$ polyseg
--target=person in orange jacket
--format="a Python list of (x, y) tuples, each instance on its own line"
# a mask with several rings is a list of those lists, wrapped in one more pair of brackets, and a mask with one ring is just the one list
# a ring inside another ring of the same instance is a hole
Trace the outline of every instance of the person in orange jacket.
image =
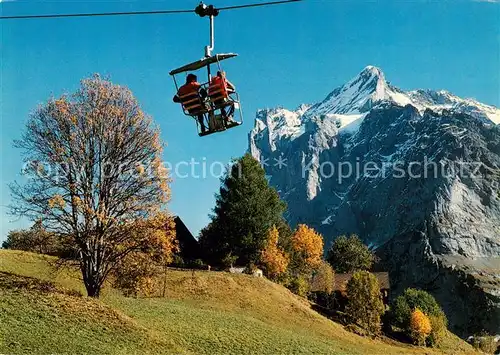
[[(209, 86), (209, 90), (208, 95), (216, 107), (217, 106), (222, 105), (228, 99), (230, 94), (235, 91), (235, 87), (232, 83), (228, 81), (224, 71), (218, 71), (216, 76), (212, 77)], [(230, 105), (227, 112), (225, 108), (221, 108), (221, 113), (227, 120), (231, 119), (234, 112), (234, 105)]]
[[(186, 84), (185, 84), (179, 88), (177, 94), (173, 97), (173, 101), (177, 103), (182, 103), (183, 108), (187, 110), (189, 114), (193, 114), (194, 115), (205, 108), (204, 100), (207, 96), (206, 92), (202, 87), (201, 89), (201, 84), (197, 80), (197, 76), (194, 74), (188, 74), (186, 78)], [(204, 122), (204, 115), (200, 113), (197, 116), (201, 129), (201, 132), (204, 133), (206, 129)]]

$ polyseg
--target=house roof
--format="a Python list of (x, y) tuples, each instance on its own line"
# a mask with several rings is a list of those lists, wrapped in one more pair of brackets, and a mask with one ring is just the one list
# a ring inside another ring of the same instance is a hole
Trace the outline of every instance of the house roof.
[[(347, 283), (351, 278), (353, 274), (354, 273), (344, 273), (340, 274), (335, 274), (335, 281), (334, 290), (337, 291), (344, 291)], [(377, 278), (379, 283), (380, 289), (390, 289), (390, 283), (389, 274), (386, 272), (373, 272), (375, 273), (371, 273)]]
[(179, 254), (186, 259), (196, 259), (201, 258), (201, 252), (200, 247), (198, 242), (183, 222), (179, 216), (175, 216), (174, 220), (175, 224), (176, 233), (176, 237), (179, 243), (180, 250)]
[[(339, 274), (334, 274), (335, 281), (334, 286), (334, 291), (345, 291), (347, 283), (351, 278), (354, 273), (341, 273)], [(377, 278), (381, 290), (386, 290), (390, 289), (390, 285), (389, 274), (386, 272), (375, 272), (371, 273)], [(314, 287), (317, 287), (313, 282), (312, 291), (319, 291)]]

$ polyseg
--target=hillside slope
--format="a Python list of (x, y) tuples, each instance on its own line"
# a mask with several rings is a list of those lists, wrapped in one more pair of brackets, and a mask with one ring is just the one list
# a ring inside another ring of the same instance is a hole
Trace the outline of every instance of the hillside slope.
[[(201, 354), (275, 354), (279, 353), (312, 354), (432, 354), (441, 352), (364, 338), (345, 331), (343, 327), (315, 313), (306, 301), (297, 297), (284, 288), (269, 281), (248, 276), (214, 272), (168, 271), (166, 298), (125, 298), (109, 287), (105, 290), (101, 301), (92, 300), (59, 291), (40, 280), (54, 280), (55, 285), (82, 290), (78, 281), (69, 277), (67, 272), (54, 272), (41, 255), (11, 251), (0, 250), (0, 304), (2, 310), (0, 314), (1, 353), (96, 353), (153, 353), (176, 354), (184, 353)], [(446, 341), (445, 354), (473, 354), (472, 348), (451, 334)], [(29, 284), (39, 285), (32, 288)]]

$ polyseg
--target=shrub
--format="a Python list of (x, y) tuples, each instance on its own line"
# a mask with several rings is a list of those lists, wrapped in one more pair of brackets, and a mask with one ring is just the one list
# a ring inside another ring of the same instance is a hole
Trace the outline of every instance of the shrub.
[(417, 309), (429, 318), (431, 325), (431, 332), (427, 339), (427, 344), (430, 346), (439, 346), (446, 334), (447, 322), (446, 316), (437, 302), (434, 297), (425, 291), (409, 288), (404, 291), (404, 293), (396, 298), (391, 307), (391, 313), (392, 325), (393, 325), (405, 331), (411, 337), (411, 321), (412, 313)]
[(411, 288), (407, 288), (404, 293), (396, 298), (391, 307), (392, 318), (394, 325), (402, 329), (409, 329), (409, 326), (411, 314), (417, 308), (423, 312), (427, 316), (445, 316), (434, 297), (425, 291)]
[(481, 334), (473, 336), (472, 338), (472, 342), (471, 343), (473, 347), (485, 353), (490, 354), (496, 354), (499, 346), (500, 344), (496, 341), (494, 336), (489, 335), (485, 333), (481, 333)]
[(421, 311), (417, 308), (411, 313), (410, 320), (410, 335), (412, 339), (416, 344), (421, 346), (424, 345), (427, 338), (431, 332), (431, 322), (427, 316)]
[(183, 257), (177, 254), (175, 254), (174, 256), (173, 254), (173, 259), (170, 265), (174, 267), (183, 268), (185, 267), (185, 263)]
[(355, 235), (349, 236), (351, 237), (341, 236), (335, 239), (328, 253), (327, 259), (330, 264), (337, 273), (347, 273), (362, 270), (367, 270), (371, 269), (374, 259), (374, 255), (362, 241)]
[(247, 264), (243, 271), (243, 273), (250, 275), (251, 275), (257, 270), (257, 266), (252, 262), (251, 262)]
[(384, 312), (384, 306), (377, 278), (372, 274), (366, 271), (358, 271), (353, 274), (352, 278), (348, 281), (346, 291), (348, 301), (347, 302), (346, 310), (352, 323), (356, 324), (372, 333), (376, 333), (380, 332), (381, 324), (381, 317)]
[(229, 253), (224, 257), (222, 258), (221, 263), (225, 268), (227, 268), (232, 267), (238, 258), (237, 256), (233, 255), (231, 254), (233, 253)]
[(310, 287), (309, 282), (305, 276), (301, 275), (294, 277), (291, 278), (290, 282), (287, 287), (294, 293), (302, 297), (307, 297), (308, 293), (309, 293)]
[(431, 347), (439, 347), (442, 343), (446, 335), (447, 325), (446, 318), (443, 314), (439, 316), (430, 315), (428, 316), (431, 324), (431, 332), (427, 340), (427, 345)]
[(354, 324), (348, 324), (343, 328), (346, 330), (360, 336), (367, 336), (371, 335), (370, 332), (365, 329)]
[(154, 278), (162, 272), (161, 267), (157, 264), (145, 253), (132, 253), (123, 259), (118, 265), (114, 272), (114, 280), (113, 285), (124, 293), (125, 296), (131, 296), (136, 297), (140, 294), (147, 296), (153, 295), (154, 289)]
[(194, 269), (205, 269), (206, 267), (206, 266), (202, 259), (194, 259), (191, 264)]
[(6, 239), (2, 244), (2, 248), (27, 251), (37, 253), (58, 256), (62, 257), (70, 253), (65, 253), (64, 247), (61, 240), (53, 233), (46, 231), (40, 220), (38, 221), (29, 229), (25, 230), (14, 230), (9, 232)]
[(332, 293), (334, 288), (335, 279), (333, 270), (331, 266), (327, 262), (323, 261), (313, 275), (311, 283), (311, 287), (312, 291), (325, 293), (328, 295)]

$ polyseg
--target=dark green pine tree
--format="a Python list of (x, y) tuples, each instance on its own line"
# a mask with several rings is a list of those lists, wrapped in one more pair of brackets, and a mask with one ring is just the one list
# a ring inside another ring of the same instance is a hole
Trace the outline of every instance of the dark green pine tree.
[(257, 263), (268, 236), (268, 230), (274, 225), (282, 227), (284, 223), (283, 214), (286, 209), (286, 204), (280, 199), (276, 190), (269, 186), (265, 173), (259, 162), (248, 153), (241, 158), (234, 161), (230, 170), (221, 180), (220, 192), (216, 196), (216, 205), (213, 211), (212, 220), (210, 224), (201, 231), (200, 242), (205, 253), (205, 258), (209, 263), (221, 265), (228, 264), (232, 262), (243, 265), (250, 263)]

